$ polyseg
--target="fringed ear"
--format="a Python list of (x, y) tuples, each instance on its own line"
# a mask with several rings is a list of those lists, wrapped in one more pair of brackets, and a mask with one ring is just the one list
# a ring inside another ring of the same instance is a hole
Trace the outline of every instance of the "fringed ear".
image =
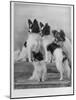
[(55, 36), (57, 32), (57, 30), (52, 30), (53, 35)]
[(63, 30), (60, 30), (60, 36), (65, 38), (65, 34)]
[(34, 23), (38, 23), (38, 22), (35, 18), (33, 22)]
[(63, 30), (60, 30), (60, 34), (66, 35), (65, 34)]
[(32, 22), (29, 18), (28, 21), (29, 26), (32, 25)]
[(44, 25), (41, 21), (40, 23), (40, 26), (41, 28), (45, 26)]

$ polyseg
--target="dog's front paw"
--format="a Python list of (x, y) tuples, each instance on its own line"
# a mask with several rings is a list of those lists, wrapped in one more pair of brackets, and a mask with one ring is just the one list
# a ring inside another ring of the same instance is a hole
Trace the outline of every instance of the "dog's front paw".
[(30, 58), (29, 60), (30, 64), (32, 61)]
[(63, 80), (63, 76), (62, 78), (61, 76), (59, 80)]

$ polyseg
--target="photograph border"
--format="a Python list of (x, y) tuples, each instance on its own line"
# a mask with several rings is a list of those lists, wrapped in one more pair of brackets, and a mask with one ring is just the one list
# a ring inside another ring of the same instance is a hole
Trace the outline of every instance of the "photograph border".
[[(76, 5), (72, 4), (67, 4), (53, 3), (47, 3), (37, 2), (33, 2), (19, 1), (10, 1), (10, 99), (16, 99), (29, 98), (35, 98), (46, 97), (50, 97), (63, 96), (69, 96), (74, 95), (74, 53), (75, 55), (74, 50), (74, 39), (75, 41), (74, 36), (74, 28), (75, 30), (74, 26), (75, 28), (74, 21), (74, 6)], [(12, 20), (11, 16), (12, 18), (11, 13), (12, 15), (11, 4), (12, 2), (23, 3), (27, 3), (31, 4), (31, 3), (35, 4), (39, 4), (52, 5), (60, 5), (69, 6), (73, 6), (73, 94), (68, 94), (64, 95), (66, 94), (60, 95), (53, 95), (39, 96), (25, 97), (19, 97), (15, 98), (17, 97), (13, 98), (12, 97), (12, 91), (11, 87), (12, 83), (12, 78), (11, 80), (12, 76), (12, 73), (11, 75), (12, 71), (12, 67), (11, 69), (12, 61), (12, 48), (11, 50), (12, 46), (12, 37), (11, 33), (12, 27), (11, 18)]]

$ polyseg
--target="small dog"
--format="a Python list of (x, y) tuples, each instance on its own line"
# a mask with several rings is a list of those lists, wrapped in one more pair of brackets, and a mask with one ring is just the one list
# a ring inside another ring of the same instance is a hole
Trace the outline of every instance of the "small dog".
[(46, 64), (43, 59), (44, 59), (42, 53), (39, 51), (38, 53), (34, 52), (32, 52), (33, 57), (31, 57), (35, 59), (33, 59), (33, 63), (32, 63), (34, 67), (34, 70), (32, 76), (28, 79), (31, 80), (35, 80), (39, 82), (41, 81), (45, 81), (46, 79), (47, 71)]
[(29, 19), (28, 18), (29, 31), (27, 42), (28, 56), (29, 62), (31, 62), (31, 50), (33, 46), (35, 47), (35, 51), (39, 50), (41, 42), (41, 37), (39, 33), (40, 31), (38, 23), (38, 22), (35, 18), (33, 22)]
[[(44, 47), (45, 53), (45, 62), (49, 61), (48, 60), (48, 56), (47, 45), (48, 45), (54, 41), (55, 40), (54, 36), (50, 33), (50, 27), (46, 22), (45, 26), (41, 21), (40, 24), (41, 28), (41, 32), (42, 36), (41, 34), (42, 38), (42, 46)], [(50, 55), (51, 55), (51, 54), (50, 53)], [(51, 57), (50, 58), (51, 60)]]
[[(39, 39), (41, 38), (39, 34), (38, 33), (40, 32), (38, 24), (38, 22), (35, 18), (33, 22), (29, 19), (28, 20), (29, 30), (28, 34), (29, 32), (27, 40), (25, 42), (19, 55), (20, 56), (18, 56), (16, 61), (23, 60), (21, 61), (26, 61), (28, 59), (30, 63), (31, 61), (31, 51), (33, 48), (33, 52), (34, 50), (37, 51), (40, 45), (39, 46), (40, 42), (39, 44)], [(37, 49), (36, 50), (36, 48), (37, 48)]]
[(52, 32), (54, 36), (57, 43), (58, 44), (60, 45), (67, 56), (69, 60), (70, 65), (71, 67), (71, 42), (70, 41), (66, 36), (63, 30), (60, 30), (60, 32), (56, 31), (58, 30), (53, 30)]
[(54, 42), (50, 44), (47, 46), (47, 51), (51, 51), (49, 52), (54, 56), (57, 70), (60, 72), (60, 80), (64, 79), (63, 78), (64, 70), (67, 74), (67, 77), (70, 78), (70, 68), (68, 60), (66, 56), (64, 55), (63, 54), (62, 47), (61, 49), (60, 45), (56, 44), (56, 42)]

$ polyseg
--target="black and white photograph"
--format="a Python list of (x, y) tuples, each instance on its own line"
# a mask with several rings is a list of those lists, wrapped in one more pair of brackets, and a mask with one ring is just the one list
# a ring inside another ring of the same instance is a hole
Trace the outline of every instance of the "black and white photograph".
[(74, 9), (74, 5), (64, 4), (39, 3), (25, 2), (16, 2), (12, 1), (11, 3), (10, 1), (10, 13), (11, 27), (10, 25), (11, 31), (11, 67), (10, 65), (11, 73), (11, 81), (10, 79), (11, 87), (11, 98), (28, 97), (36, 97), (47, 96), (66, 95), (73, 94), (73, 89), (74, 73), (73, 69), (74, 65), (73, 56), (74, 56), (73, 52), (74, 38), (74, 26), (73, 17), (74, 13), (73, 11)]

